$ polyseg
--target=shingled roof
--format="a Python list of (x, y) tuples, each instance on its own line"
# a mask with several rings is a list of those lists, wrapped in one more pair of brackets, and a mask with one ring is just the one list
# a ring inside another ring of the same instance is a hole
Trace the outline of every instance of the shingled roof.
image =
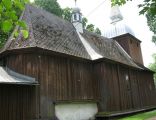
[(10, 50), (35, 47), (42, 48), (46, 50), (48, 50), (65, 54), (91, 60), (96, 60), (94, 59), (93, 59), (86, 47), (82, 41), (82, 38), (86, 41), (89, 47), (100, 56), (102, 56), (99, 58), (105, 58), (125, 64), (138, 68), (138, 67), (133, 61), (129, 55), (125, 52), (119, 44), (115, 41), (84, 30), (84, 33), (79, 34), (71, 23), (56, 16), (46, 11), (39, 8), (37, 8), (33, 6), (27, 5), (25, 10), (22, 16), (21, 17), (22, 20), (25, 20), (28, 26), (29, 30), (29, 37), (26, 41), (21, 34), (15, 39), (12, 37), (8, 40), (1, 53), (5, 51)]

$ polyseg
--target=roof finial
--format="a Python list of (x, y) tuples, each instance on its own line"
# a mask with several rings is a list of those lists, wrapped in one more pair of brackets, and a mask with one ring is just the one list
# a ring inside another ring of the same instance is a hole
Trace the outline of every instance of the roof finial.
[(75, 8), (77, 5), (77, 0), (75, 0)]

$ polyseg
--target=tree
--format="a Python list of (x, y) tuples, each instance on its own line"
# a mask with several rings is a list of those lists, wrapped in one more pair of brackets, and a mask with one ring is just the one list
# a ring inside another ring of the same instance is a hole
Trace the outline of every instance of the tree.
[(63, 11), (58, 2), (56, 1), (58, 0), (35, 0), (35, 4), (47, 11), (49, 11), (49, 12), (54, 14), (60, 17), (62, 17)]
[[(0, 0), (0, 47), (2, 47), (5, 43), (8, 38), (8, 37), (16, 25), (19, 25), (20, 26), (22, 30), (21, 30), (25, 38), (26, 37), (28, 36), (28, 32), (26, 30), (26, 25), (24, 21), (20, 21), (19, 18), (20, 15), (23, 10), (24, 10), (25, 6), (26, 3), (30, 1), (27, 0)], [(16, 36), (18, 34), (17, 30), (16, 32)]]
[(152, 38), (152, 40), (156, 45), (156, 15), (154, 15), (154, 16), (148, 13), (147, 12), (146, 19), (147, 17), (147, 22), (150, 29), (154, 34)]
[(92, 24), (88, 24), (90, 25), (87, 25), (86, 29), (91, 32), (94, 32), (94, 25)]
[(86, 26), (86, 30), (91, 31), (89, 32), (93, 32), (97, 34), (101, 35), (101, 31), (98, 27), (96, 28), (95, 29), (95, 25), (91, 24), (89, 24)]
[(64, 19), (68, 21), (71, 21), (72, 9), (68, 7), (67, 7), (63, 9), (63, 15), (62, 13), (63, 19)]
[(156, 85), (156, 54), (153, 54), (154, 63), (151, 63), (149, 66), (150, 69), (155, 72), (154, 77), (155, 83)]
[(98, 28), (97, 28), (93, 31), (96, 33), (100, 35), (101, 35), (101, 30)]
[(82, 21), (83, 28), (86, 28), (88, 21), (88, 20), (85, 16), (84, 18), (83, 16)]

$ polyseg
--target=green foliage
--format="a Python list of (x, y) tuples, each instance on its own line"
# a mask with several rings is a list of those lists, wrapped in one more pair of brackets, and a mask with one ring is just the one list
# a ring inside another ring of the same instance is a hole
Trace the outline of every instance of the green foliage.
[(56, 1), (58, 0), (35, 0), (35, 4), (39, 6), (47, 11), (49, 11), (49, 12), (54, 14), (60, 17), (62, 17), (63, 11), (60, 6), (58, 2)]
[(82, 21), (83, 28), (91, 32), (93, 32), (97, 34), (101, 35), (101, 30), (98, 28), (95, 29), (95, 25), (92, 24), (88, 24), (88, 20), (85, 16), (84, 18), (83, 16)]
[(152, 40), (156, 45), (156, 15), (154, 15), (154, 16), (149, 13), (147, 13), (146, 18), (147, 18), (147, 22), (150, 29), (154, 34), (152, 38)]
[(4, 20), (3, 22), (2, 20), (1, 28), (4, 32), (8, 32), (12, 29), (13, 25), (13, 24), (12, 20)]
[(86, 29), (91, 32), (94, 32), (94, 25), (92, 24), (88, 24), (90, 25), (87, 25)]
[(126, 1), (131, 1), (129, 0), (111, 0), (112, 6), (117, 5), (115, 4), (120, 5), (122, 5), (126, 3)]
[(0, 31), (0, 48), (2, 48), (3, 47), (5, 43), (7, 38), (8, 38), (8, 33), (3, 33), (5, 32)]
[(27, 39), (29, 34), (27, 30), (21, 30), (22, 33), (24, 38), (26, 39), (26, 37)]
[(154, 32), (155, 34), (156, 32), (156, 15), (154, 16), (149, 13), (148, 12), (146, 16), (148, 21), (147, 20), (149, 27), (150, 25), (150, 30)]
[(140, 4), (139, 7), (143, 9), (140, 11), (140, 14), (143, 14), (148, 13), (153, 16), (156, 15), (156, 1), (154, 0), (144, 0), (143, 4)]
[(68, 21), (72, 21), (71, 20), (72, 9), (67, 7), (63, 9), (63, 15), (62, 13), (63, 19), (64, 19)]
[(85, 16), (84, 18), (83, 16), (82, 21), (83, 28), (86, 28), (88, 21), (88, 20)]
[(93, 31), (96, 33), (100, 35), (101, 35), (101, 30), (98, 28), (97, 28)]
[(128, 117), (126, 117), (119, 120), (146, 120), (155, 116), (156, 116), (156, 110), (148, 112), (138, 114)]
[(154, 77), (155, 82), (156, 84), (156, 54), (153, 54), (153, 56), (154, 62), (149, 65), (149, 68), (153, 71), (155, 72)]
[(86, 27), (86, 31), (87, 30), (91, 32), (93, 32), (97, 34), (101, 35), (101, 30), (98, 28), (94, 28), (96, 27), (92, 24), (88, 24)]
[(156, 35), (153, 35), (152, 38), (152, 42), (156, 44)]
[(22, 28), (20, 29), (26, 30), (26, 26), (25, 22), (21, 21), (18, 20), (21, 13), (24, 9), (25, 5), (28, 1), (29, 0), (0, 0), (0, 37), (1, 35), (0, 40), (0, 47), (2, 47), (8, 38), (8, 37), (12, 31), (15, 26), (18, 25)]

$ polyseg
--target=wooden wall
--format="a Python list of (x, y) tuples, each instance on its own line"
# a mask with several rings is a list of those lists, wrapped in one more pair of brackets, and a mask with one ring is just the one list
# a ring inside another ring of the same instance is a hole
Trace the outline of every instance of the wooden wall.
[(144, 108), (155, 105), (155, 89), (152, 76), (152, 73), (149, 72), (128, 67), (128, 66), (115, 63), (111, 63), (107, 61), (95, 62), (94, 63), (89, 61), (80, 60), (72, 59), (74, 58), (61, 57), (53, 55), (50, 56), (42, 54), (30, 54), (20, 54), (8, 56), (7, 61), (7, 66), (13, 70), (22, 74), (28, 75), (36, 78), (39, 82), (40, 86), (36, 88), (36, 107), (38, 111), (34, 111), (34, 117), (46, 120), (51, 120), (54, 116), (54, 105), (58, 102), (64, 101), (65, 102), (82, 101), (82, 102), (91, 100), (92, 101), (97, 101), (99, 106), (99, 111), (121, 111)]
[(156, 99), (155, 88), (152, 76), (152, 73), (145, 71), (133, 69), (125, 66), (113, 63), (103, 62), (95, 64), (95, 70), (96, 74), (98, 77), (98, 81), (100, 85), (100, 99), (100, 107), (101, 105), (100, 111), (122, 111), (135, 109), (139, 109), (149, 107), (156, 105)]
[(36, 100), (35, 95), (35, 87), (33, 86), (10, 85), (6, 85), (2, 84), (4, 85), (0, 85), (0, 120), (29, 120), (35, 118), (36, 118), (37, 114)]
[(113, 38), (114, 39), (118, 42), (127, 53), (132, 57), (134, 61), (138, 63), (143, 64), (143, 61), (141, 49), (141, 45), (140, 44), (141, 42), (134, 37), (130, 36), (132, 35), (126, 34), (124, 35), (123, 35)]
[(94, 101), (98, 99), (98, 94), (97, 83), (94, 78), (93, 67), (91, 63), (90, 62), (82, 61), (76, 61), (76, 60), (63, 57), (49, 56), (45, 55), (27, 54), (22, 54), (18, 55), (13, 55), (7, 58), (7, 66), (12, 69), (19, 73), (28, 75), (34, 77), (38, 80), (39, 80), (40, 86), (39, 94), (38, 98), (40, 101), (40, 114), (41, 118), (47, 119), (53, 117), (54, 108), (54, 104), (59, 101), (71, 101), (69, 102), (78, 101), (86, 101), (90, 100)]

